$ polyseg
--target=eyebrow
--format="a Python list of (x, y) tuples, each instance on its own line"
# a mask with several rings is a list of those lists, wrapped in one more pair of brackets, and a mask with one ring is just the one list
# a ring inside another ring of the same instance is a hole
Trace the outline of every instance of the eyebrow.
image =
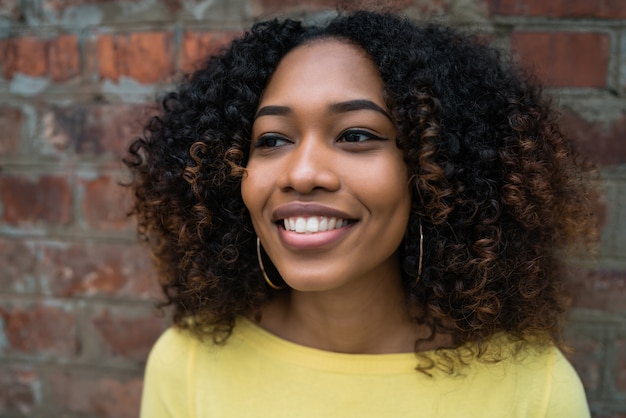
[[(379, 112), (392, 121), (391, 115), (381, 107), (372, 101), (364, 99), (357, 99), (331, 104), (328, 108), (333, 112), (338, 113), (342, 113), (363, 110), (371, 110)], [(269, 105), (259, 109), (255, 116), (255, 119), (264, 116), (284, 116), (290, 114), (292, 110), (286, 106)]]

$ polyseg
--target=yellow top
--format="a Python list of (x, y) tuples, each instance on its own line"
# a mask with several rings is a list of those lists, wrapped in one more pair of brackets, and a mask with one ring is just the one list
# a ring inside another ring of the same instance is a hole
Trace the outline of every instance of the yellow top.
[(528, 349), (516, 357), (492, 364), (474, 361), (455, 376), (439, 373), (431, 377), (416, 371), (417, 359), (414, 353), (372, 355), (334, 353), (294, 344), (267, 332), (246, 319), (239, 319), (231, 336), (224, 345), (216, 345), (208, 340), (202, 342), (187, 332), (172, 328), (166, 331), (154, 346), (147, 364), (141, 410), (141, 418), (273, 417), (429, 417), (465, 417), (498, 418), (531, 417), (570, 418), (589, 417), (589, 410), (581, 383), (573, 368), (556, 347), (543, 350)]

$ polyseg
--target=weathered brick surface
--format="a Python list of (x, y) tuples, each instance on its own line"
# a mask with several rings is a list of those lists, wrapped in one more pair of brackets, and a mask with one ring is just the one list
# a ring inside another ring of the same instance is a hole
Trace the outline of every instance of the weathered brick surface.
[(304, 12), (313, 12), (323, 10), (357, 10), (361, 9), (391, 11), (399, 12), (409, 8), (415, 8), (421, 15), (428, 15), (434, 12), (440, 12), (449, 8), (450, 0), (382, 0), (317, 0), (306, 2), (299, 0), (251, 0), (250, 2), (257, 15), (261, 16), (266, 15), (292, 13), (296, 14)]
[(89, 103), (67, 106), (52, 106), (45, 114), (43, 118), (44, 127), (43, 132), (45, 142), (51, 149), (60, 154), (68, 152), (86, 156), (95, 156), (109, 159), (114, 158), (117, 162), (125, 155), (129, 142), (142, 135), (144, 121), (146, 121), (150, 111), (148, 106), (133, 104), (100, 104)]
[(138, 3), (142, 0), (43, 0), (42, 2), (44, 7), (51, 9), (61, 9), (77, 7), (96, 4), (99, 3), (121, 3), (119, 4), (128, 3)]
[(534, 68), (552, 89), (547, 92), (566, 106), (561, 124), (583, 153), (598, 163), (605, 186), (595, 202), (603, 239), (595, 263), (585, 259), (573, 280), (575, 322), (571, 339), (576, 350), (571, 360), (584, 381), (595, 418), (624, 417), (626, 413), (626, 358), (623, 319), (625, 313), (626, 183), (626, 29), (626, 9), (623, 0), (315, 0), (308, 2), (289, 0), (0, 0), (0, 417), (137, 417), (142, 369), (149, 347), (165, 325), (165, 320), (152, 317), (151, 302), (161, 294), (147, 250), (132, 241), (133, 221), (124, 217), (129, 202), (124, 190), (115, 183), (124, 176), (121, 161), (130, 140), (139, 137), (159, 91), (182, 71), (190, 71), (208, 55), (242, 32), (254, 21), (269, 16), (293, 16), (321, 20), (339, 10), (362, 8), (399, 10), (420, 21), (435, 16), (453, 24), (466, 24), (479, 30), (485, 40), (511, 46), (515, 57)]
[(48, 244), (43, 249), (43, 258), (41, 267), (42, 287), (45, 292), (59, 297), (80, 296), (86, 297), (111, 296), (127, 299), (139, 299), (154, 300), (160, 294), (157, 288), (156, 279), (149, 256), (145, 248), (136, 246), (83, 242), (77, 242), (72, 244)]
[(78, 75), (80, 68), (80, 61), (78, 46), (78, 41), (76, 35), (62, 35), (51, 41), (49, 45), (49, 64), (50, 74), (54, 82), (61, 82), (66, 81)]
[(96, 45), (96, 50), (99, 67), (99, 74), (101, 78), (118, 82), (122, 76), (129, 77), (142, 84), (150, 84), (165, 81), (172, 75), (174, 70), (172, 37), (171, 33), (147, 32), (145, 33), (135, 33), (127, 35), (115, 35), (103, 34), (99, 36)]
[(575, 112), (566, 110), (563, 114), (561, 122), (564, 131), (576, 144), (580, 151), (586, 156), (601, 166), (618, 165), (626, 163), (626, 125), (626, 113), (619, 119), (607, 122), (589, 122)]
[(586, 270), (581, 269), (580, 271), (574, 274), (574, 298), (573, 303), (575, 307), (600, 310), (608, 312), (621, 313), (626, 312), (626, 272), (621, 270), (600, 270), (596, 269)]
[(609, 38), (607, 34), (590, 32), (581, 33), (577, 32), (534, 32), (520, 30), (512, 33), (511, 38), (511, 46), (515, 54), (520, 57), (521, 61), (533, 68), (541, 79), (550, 86), (557, 87), (591, 87), (602, 88), (607, 85), (607, 76), (609, 57)]
[(0, 341), (7, 341), (7, 347), (0, 346), (0, 354), (5, 353), (12, 355), (28, 355), (69, 359), (78, 354), (79, 347), (76, 329), (76, 318), (72, 306), (67, 303), (52, 301), (47, 301), (31, 303), (23, 303), (13, 302), (4, 297), (0, 301), (0, 320), (3, 325), (0, 329)]
[(53, 39), (47, 39), (30, 36), (0, 40), (0, 66), (3, 78), (10, 79), (17, 73), (33, 77), (45, 77), (50, 76), (56, 82), (66, 81), (79, 74), (79, 66), (78, 43), (75, 35), (62, 35)]
[(497, 15), (527, 16), (540, 17), (594, 18), (613, 19), (622, 19), (626, 18), (626, 9), (622, 0), (599, 0), (595, 1), (581, 0), (557, 0), (553, 1), (539, 0), (488, 0), (488, 4), (490, 12)]
[(88, 178), (78, 180), (83, 190), (81, 207), (82, 211), (82, 216), (87, 227), (95, 230), (114, 231), (134, 230), (135, 224), (128, 215), (131, 204), (131, 194), (129, 189), (125, 188), (120, 185), (120, 180), (108, 175), (104, 175), (94, 179)]
[(11, 225), (19, 225), (28, 226), (41, 224), (68, 225), (72, 220), (72, 190), (67, 178), (60, 175), (43, 175), (33, 179), (29, 179), (12, 174), (4, 174), (0, 173), (0, 199), (2, 206), (1, 221)]
[(198, 68), (209, 55), (216, 52), (222, 47), (228, 44), (238, 33), (208, 32), (203, 32), (193, 31), (184, 33), (180, 55), (180, 65), (183, 72), (190, 72)]
[(21, 135), (21, 130), (24, 117), (20, 109), (6, 106), (0, 106), (0, 125), (3, 131), (0, 137), (0, 157), (5, 156), (9, 156), (17, 154)]
[(626, 339), (619, 339), (615, 345), (616, 358), (615, 377), (615, 386), (618, 391), (622, 392), (622, 394), (626, 394)]
[(92, 376), (84, 374), (79, 374), (69, 371), (65, 373), (59, 373), (51, 376), (50, 383), (54, 404), (61, 410), (76, 414), (84, 414), (101, 418), (137, 418), (139, 409), (139, 401), (142, 388), (142, 380), (137, 378), (132, 379), (109, 376)]
[(37, 372), (32, 368), (26, 368), (17, 366), (5, 367), (0, 367), (0, 416), (12, 416), (9, 414), (21, 414), (21, 416), (33, 416), (32, 414), (41, 399), (38, 395), (39, 390), (38, 385), (39, 382)]
[(328, 8), (334, 8), (336, 4), (336, 0), (317, 0), (311, 1), (306, 4), (297, 0), (254, 0), (250, 3), (262, 12), (259, 14), (266, 14), (278, 12), (278, 11), (283, 12), (287, 10), (295, 11), (293, 9), (306, 10), (318, 10)]
[(19, 4), (19, 0), (0, 0), (0, 17), (3, 17), (11, 19), (18, 19), (20, 15)]
[(595, 392), (598, 387), (600, 376), (602, 349), (601, 344), (596, 340), (589, 338), (579, 338), (571, 342), (571, 346), (574, 351), (569, 358), (579, 375), (587, 392)]
[(151, 347), (165, 328), (166, 321), (155, 317), (153, 309), (145, 309), (115, 307), (98, 310), (90, 320), (90, 330), (95, 333), (102, 349), (105, 359), (120, 360), (135, 363), (141, 363), (145, 362)]
[(2, 52), (2, 67), (3, 77), (8, 79), (12, 78), (15, 73), (21, 73), (30, 76), (41, 77), (47, 74), (47, 63), (46, 59), (47, 53), (47, 41), (33, 37), (23, 37), (21, 38), (11, 38), (7, 40), (3, 40), (0, 49)]
[(22, 240), (8, 239), (0, 238), (0, 292), (12, 292), (22, 294), (36, 293), (37, 288), (36, 266), (37, 264), (37, 248), (33, 243)]
[(609, 221), (608, 208), (607, 193), (603, 190), (596, 190), (594, 194), (591, 198), (593, 206), (592, 210), (596, 219), (596, 227), (599, 234), (601, 234), (607, 227)]

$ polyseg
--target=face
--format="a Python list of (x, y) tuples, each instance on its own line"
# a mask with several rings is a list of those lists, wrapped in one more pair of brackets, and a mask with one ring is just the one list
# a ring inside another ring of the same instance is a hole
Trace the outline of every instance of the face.
[(395, 140), (397, 131), (384, 102), (382, 81), (375, 66), (360, 48), (335, 40), (323, 40), (295, 48), (281, 61), (262, 95), (252, 130), (250, 157), (242, 184), (242, 197), (250, 213), (254, 228), (266, 252), (289, 286), (300, 291), (325, 291), (351, 285), (364, 285), (369, 282), (400, 280), (399, 261), (396, 252), (406, 229), (410, 208), (410, 194), (408, 184), (408, 171)]

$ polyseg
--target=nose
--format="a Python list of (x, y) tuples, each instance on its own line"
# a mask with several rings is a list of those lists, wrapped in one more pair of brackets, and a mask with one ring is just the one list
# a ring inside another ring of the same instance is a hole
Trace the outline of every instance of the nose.
[(315, 137), (311, 137), (300, 140), (296, 145), (286, 156), (284, 169), (278, 179), (277, 184), (280, 189), (284, 191), (294, 191), (301, 194), (306, 194), (311, 193), (316, 190), (335, 191), (340, 188), (340, 181), (337, 164), (336, 152), (330, 144), (326, 144), (322, 139)]

